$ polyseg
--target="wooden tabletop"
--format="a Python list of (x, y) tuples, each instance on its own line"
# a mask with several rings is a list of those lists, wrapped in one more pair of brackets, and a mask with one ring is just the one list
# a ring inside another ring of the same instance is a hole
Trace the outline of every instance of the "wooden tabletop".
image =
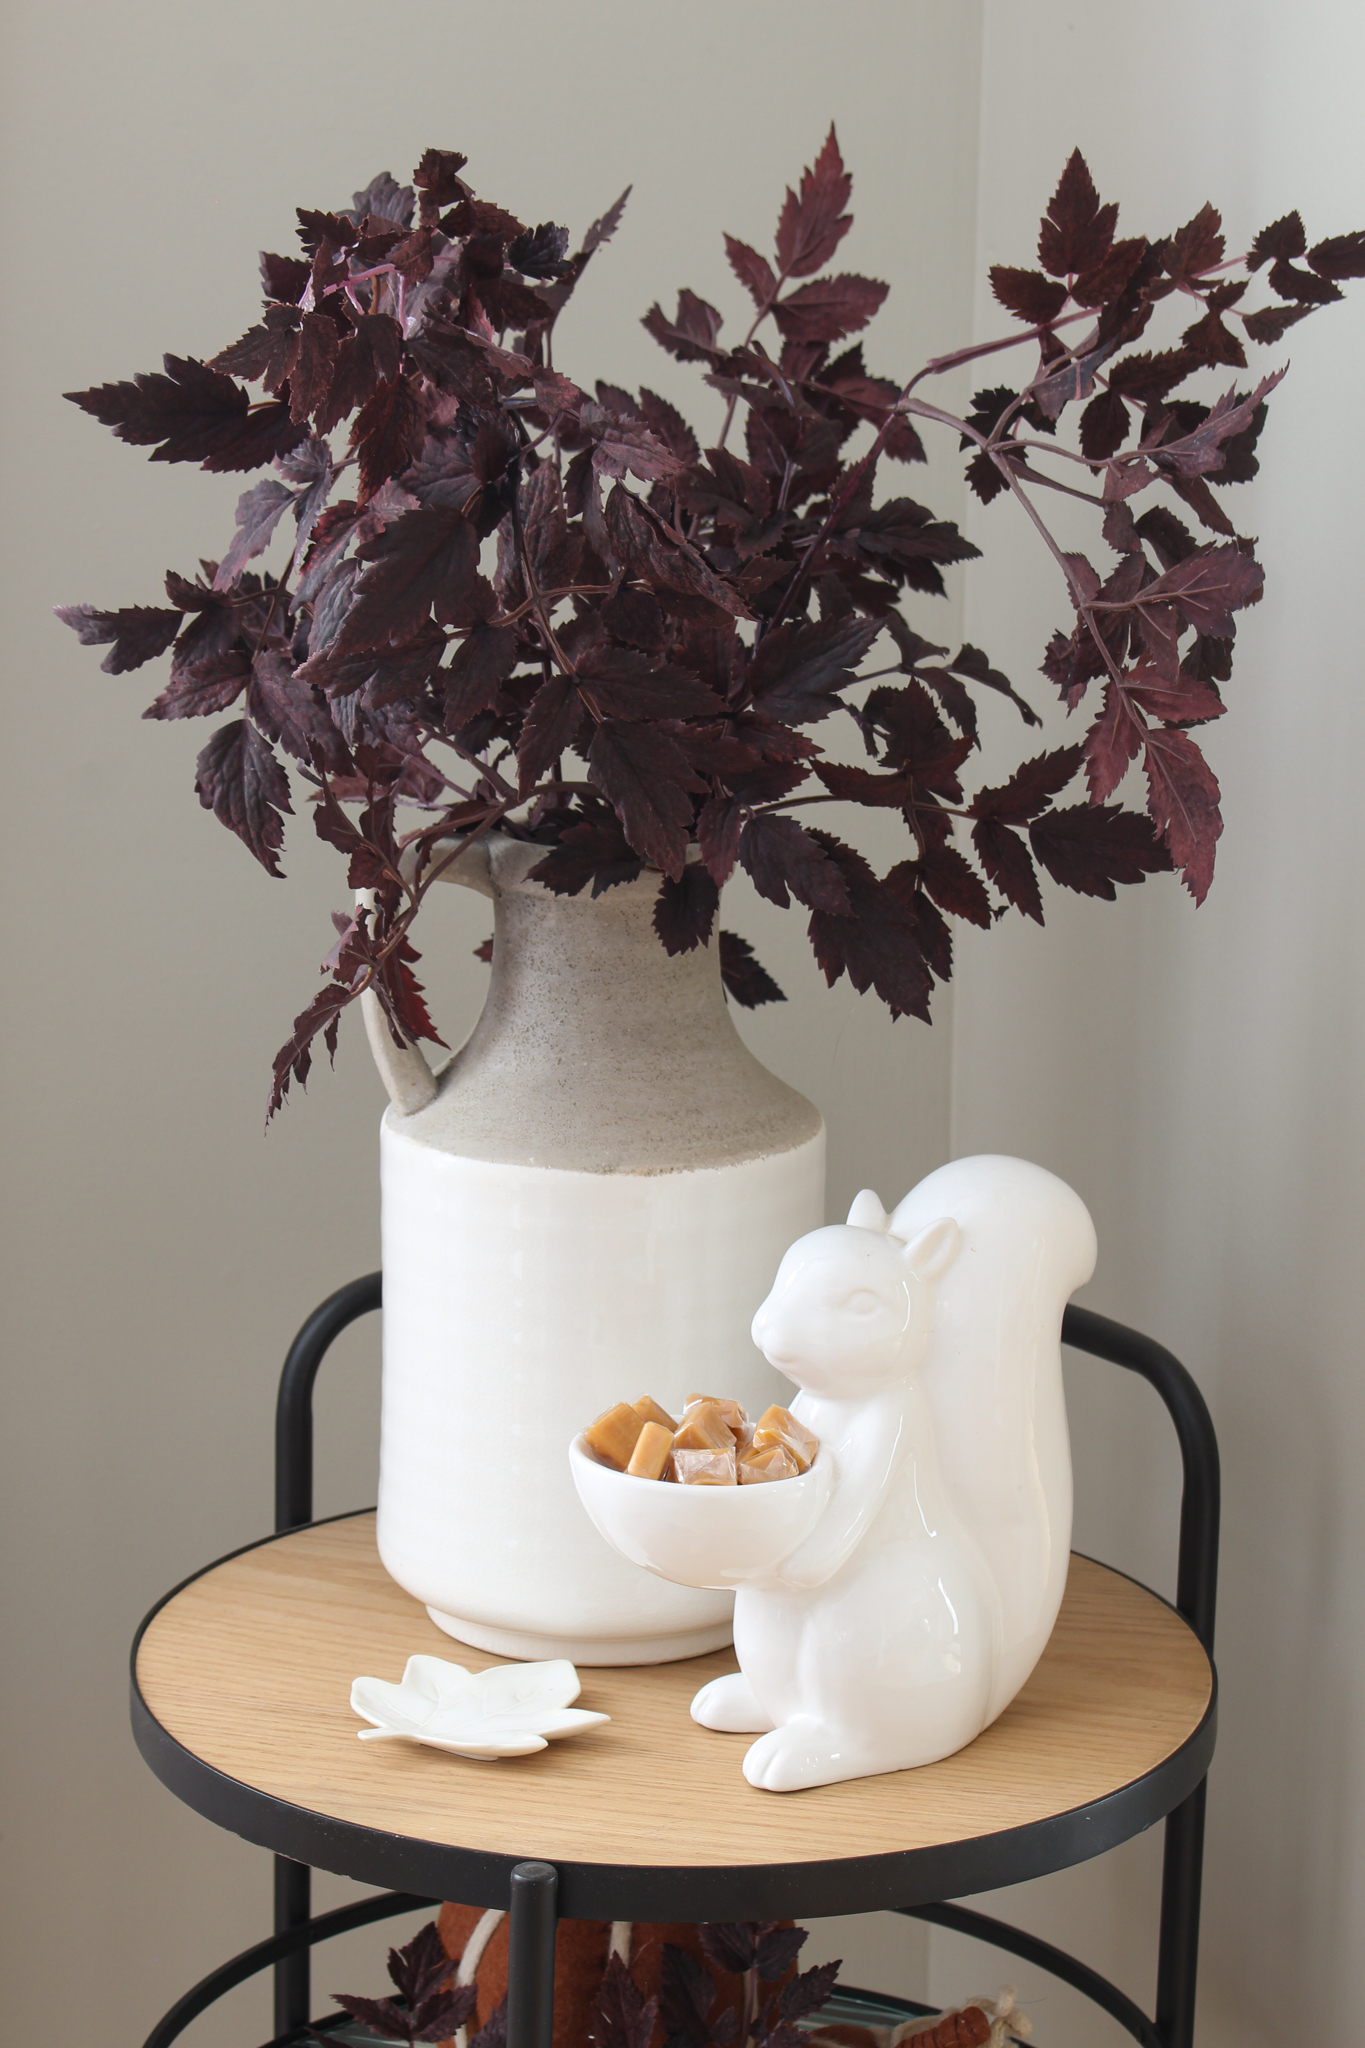
[(580, 1705), (609, 1713), (611, 1724), (516, 1761), (476, 1762), (402, 1743), (361, 1744), (348, 1690), (360, 1673), (397, 1681), (410, 1653), (436, 1653), (478, 1670), (503, 1661), (450, 1640), (381, 1568), (369, 1512), (296, 1530), (220, 1562), (187, 1584), (154, 1613), (137, 1648), (134, 1716), (144, 1752), (162, 1777), (199, 1809), (265, 1845), (360, 1876), (485, 1903), (505, 1903), (507, 1871), (518, 1858), (541, 1857), (561, 1867), (562, 1910), (596, 1913), (620, 1894), (609, 1879), (690, 1874), (697, 1882), (652, 1890), (654, 1902), (722, 1902), (678, 1917), (717, 1917), (744, 1905), (810, 1912), (835, 1895), (808, 1877), (837, 1865), (847, 1880), (827, 1912), (950, 1896), (1076, 1860), (1148, 1825), (1199, 1782), (1213, 1747), (1213, 1674), (1207, 1655), (1183, 1619), (1148, 1590), (1097, 1563), (1075, 1555), (1055, 1634), (1028, 1684), (999, 1720), (965, 1750), (930, 1767), (782, 1796), (749, 1788), (739, 1768), (749, 1738), (711, 1733), (690, 1721), (687, 1704), (701, 1682), (736, 1665), (732, 1652), (655, 1667), (584, 1669)]

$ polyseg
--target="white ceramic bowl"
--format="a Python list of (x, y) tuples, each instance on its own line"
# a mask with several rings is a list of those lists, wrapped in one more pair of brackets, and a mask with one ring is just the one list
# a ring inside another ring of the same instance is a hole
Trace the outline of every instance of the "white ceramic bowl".
[(568, 1447), (572, 1475), (582, 1504), (602, 1536), (627, 1559), (670, 1581), (696, 1588), (733, 1589), (767, 1575), (808, 1537), (828, 1499), (832, 1469), (829, 1454), (822, 1449), (807, 1472), (789, 1479), (731, 1487), (692, 1485), (647, 1480), (616, 1471), (593, 1458), (581, 1433)]

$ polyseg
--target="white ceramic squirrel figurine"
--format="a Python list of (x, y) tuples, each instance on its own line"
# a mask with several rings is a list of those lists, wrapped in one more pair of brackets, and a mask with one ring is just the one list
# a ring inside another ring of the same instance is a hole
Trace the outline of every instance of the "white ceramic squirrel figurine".
[(754, 1341), (801, 1389), (792, 1411), (817, 1434), (834, 1467), (830, 1499), (811, 1535), (766, 1578), (739, 1587), (733, 1632), (742, 1671), (704, 1686), (691, 1705), (694, 1719), (715, 1729), (764, 1732), (744, 1756), (744, 1774), (753, 1785), (784, 1791), (925, 1764), (964, 1746), (1005, 1708), (1046, 1645), (1065, 1584), (1071, 1517), (1071, 1477), (1060, 1369), (1060, 1320), (1067, 1298), (1093, 1271), (1096, 1239), (1087, 1210), (1063, 1182), (1024, 1161), (986, 1157), (955, 1162), (922, 1182), (889, 1218), (870, 1190), (855, 1199), (847, 1225), (816, 1230), (791, 1247), (753, 1324)]

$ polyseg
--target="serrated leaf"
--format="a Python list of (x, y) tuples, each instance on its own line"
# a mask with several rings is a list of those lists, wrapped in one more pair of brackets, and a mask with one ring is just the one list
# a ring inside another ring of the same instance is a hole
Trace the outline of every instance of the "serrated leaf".
[(510, 675), (517, 659), (517, 638), (515, 630), (479, 623), (468, 630), (445, 674), (444, 724), (448, 731), (456, 730), (481, 711), (493, 707), (502, 684)]
[(1094, 270), (1109, 251), (1118, 215), (1117, 205), (1101, 205), (1085, 160), (1077, 148), (1068, 161), (1041, 226), (1038, 253), (1043, 269), (1057, 278)]
[(972, 815), (978, 819), (993, 818), (1007, 824), (1020, 825), (1035, 817), (1074, 776), (1082, 764), (1081, 746), (1071, 746), (1046, 752), (1021, 765), (1005, 784), (994, 788), (984, 787), (977, 794), (971, 806)]
[(586, 755), (590, 778), (614, 806), (633, 850), (675, 880), (681, 875), (692, 824), (691, 791), (706, 791), (707, 784), (692, 771), (682, 750), (668, 735), (646, 724), (638, 725), (607, 719), (599, 725)]
[(972, 842), (984, 871), (1007, 901), (1040, 924), (1044, 921), (1036, 873), (1027, 848), (1017, 832), (993, 817), (979, 819), (972, 829)]
[(757, 813), (745, 823), (739, 837), (738, 855), (759, 894), (785, 909), (793, 896), (808, 908), (843, 915), (851, 909), (847, 885), (836, 864), (830, 858), (825, 848), (793, 818), (771, 813)]
[(726, 234), (723, 239), (727, 258), (735, 275), (752, 297), (761, 311), (771, 304), (778, 288), (776, 276), (765, 258), (746, 244)]
[(1144, 763), (1148, 786), (1148, 808), (1196, 904), (1203, 902), (1212, 880), (1217, 840), (1222, 830), (1219, 783), (1195, 743), (1182, 731), (1165, 728), (1144, 735)]
[[(865, 860), (852, 849), (823, 831), (811, 832), (835, 862), (848, 890), (850, 909), (845, 916), (813, 911), (807, 928), (817, 962), (831, 987), (845, 972), (859, 994), (873, 987), (896, 1015), (911, 1014), (928, 1023), (931, 979), (918, 939), (913, 912), (875, 876)], [(787, 1985), (780, 1997), (793, 1990)]]
[(691, 951), (709, 942), (719, 902), (719, 889), (703, 862), (688, 862), (677, 879), (664, 876), (656, 900), (652, 922), (666, 952), (671, 956)]
[(1007, 310), (1031, 325), (1043, 325), (1055, 318), (1065, 303), (1068, 295), (1065, 283), (1050, 279), (1040, 272), (996, 264), (990, 267), (989, 276), (994, 295)]
[(351, 603), (335, 641), (337, 653), (410, 641), (433, 611), (439, 624), (453, 624), (475, 581), (479, 554), (478, 539), (471, 524), (461, 513), (439, 508), (420, 508), (402, 515), (359, 551), (363, 564)]
[(163, 373), (140, 374), (133, 380), (64, 395), (113, 430), (117, 437), (133, 445), (154, 445), (151, 461), (196, 461), (206, 470), (218, 472), (253, 469), (306, 439), (306, 428), (291, 421), (287, 403), (265, 404), (252, 409), (245, 388), (197, 360), (165, 356)]
[(852, 274), (843, 274), (805, 284), (776, 303), (772, 310), (780, 330), (788, 342), (825, 342), (837, 340), (864, 327), (882, 304), (890, 288), (885, 283)]
[(196, 760), (195, 789), (204, 808), (211, 809), (222, 824), (239, 837), (272, 876), (283, 878), (276, 855), (283, 840), (283, 813), (290, 812), (288, 779), (266, 741), (247, 720), (238, 720), (214, 734)]
[(813, 167), (805, 170), (797, 193), (787, 190), (777, 226), (776, 254), (784, 276), (808, 277), (828, 262), (853, 222), (846, 210), (853, 182), (844, 167), (833, 125)]
[(76, 632), (81, 646), (109, 645), (111, 650), (101, 663), (101, 671), (110, 675), (129, 672), (164, 653), (178, 634), (184, 612), (149, 606), (128, 607), (109, 612), (86, 605), (53, 607), (56, 616)]
[(839, 691), (855, 680), (854, 672), (880, 631), (882, 621), (849, 614), (841, 618), (801, 624), (789, 621), (768, 633), (759, 646), (749, 671), (749, 685), (755, 709), (765, 716), (793, 726), (823, 719), (836, 706)]
[(749, 943), (735, 933), (720, 931), (719, 945), (722, 982), (727, 995), (741, 1007), (751, 1009), (786, 999), (779, 987), (757, 960)]
[(294, 495), (285, 485), (267, 477), (239, 498), (235, 514), (237, 531), (214, 576), (212, 587), (220, 592), (230, 590), (248, 562), (264, 553), (285, 510), (294, 503)]
[(1170, 870), (1172, 863), (1168, 849), (1159, 841), (1149, 817), (1112, 805), (1085, 804), (1047, 813), (1028, 828), (1032, 851), (1055, 882), (1078, 893), (1111, 901), (1116, 898), (1115, 884), (1136, 884), (1152, 873)]

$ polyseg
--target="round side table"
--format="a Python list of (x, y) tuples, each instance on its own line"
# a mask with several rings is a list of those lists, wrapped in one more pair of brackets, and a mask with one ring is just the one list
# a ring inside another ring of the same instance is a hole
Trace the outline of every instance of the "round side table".
[[(736, 1665), (732, 1652), (647, 1668), (584, 1669), (581, 1704), (610, 1714), (610, 1724), (524, 1759), (477, 1763), (402, 1743), (360, 1744), (348, 1690), (358, 1674), (397, 1679), (409, 1654), (427, 1651), (482, 1669), (504, 1661), (450, 1642), (381, 1568), (372, 1511), (311, 1523), (310, 1387), (326, 1345), (347, 1320), (377, 1303), (377, 1275), (325, 1303), (295, 1343), (280, 1391), (280, 1504), (291, 1527), (211, 1565), (166, 1596), (145, 1620), (133, 1648), (134, 1736), (150, 1768), (186, 1804), (277, 1855), (277, 1934), (191, 1991), (149, 2037), (148, 2048), (163, 2048), (228, 1985), (275, 1963), (277, 2032), (283, 2040), (307, 2018), (309, 1946), (346, 1926), (438, 1898), (511, 1909), (508, 2048), (548, 2048), (556, 1917), (632, 1920), (774, 1919), (892, 1909), (980, 1934), (1075, 1983), (1150, 2048), (1191, 2048), (1204, 1782), (1216, 1738), (1216, 1679), (1208, 1646), (1217, 1519), (1217, 1452), (1204, 1406), (1183, 1368), (1147, 1340), (1079, 1310), (1068, 1311), (1067, 1341), (1131, 1365), (1156, 1382), (1173, 1413), (1186, 1455), (1181, 1576), (1196, 1577), (1206, 1613), (1182, 1613), (1130, 1578), (1076, 1554), (1060, 1615), (1040, 1664), (1007, 1712), (961, 1753), (924, 1768), (779, 1796), (749, 1788), (738, 1767), (748, 1737), (718, 1735), (691, 1722), (687, 1704), (700, 1683)], [(1168, 1815), (1157, 2017), (1152, 2019), (1073, 1957), (944, 1900), (1017, 1882), (1099, 1854)], [(307, 1872), (314, 1864), (390, 1890), (384, 1897), (314, 1920), (307, 1916)]]

